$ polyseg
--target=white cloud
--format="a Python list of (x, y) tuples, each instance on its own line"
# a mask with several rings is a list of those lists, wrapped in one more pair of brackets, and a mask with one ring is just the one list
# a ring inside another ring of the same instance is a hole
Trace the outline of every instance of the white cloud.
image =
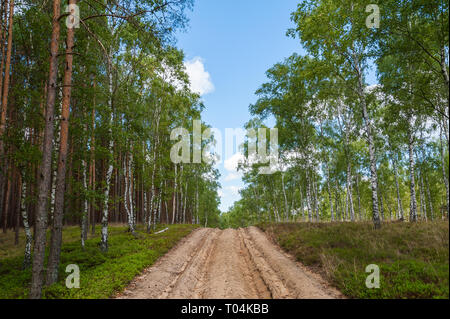
[(241, 178), (243, 174), (237, 173), (232, 172), (228, 174), (224, 179), (225, 183), (226, 182), (237, 180)]
[(236, 153), (232, 156), (224, 161), (224, 166), (227, 171), (232, 172), (237, 172), (237, 170), (239, 163), (245, 160), (245, 158), (243, 154), (238, 152), (239, 153)]
[(212, 82), (210, 74), (205, 70), (204, 64), (202, 59), (198, 57), (184, 63), (186, 69), (186, 73), (188, 74), (190, 81), (190, 87), (192, 91), (198, 93), (202, 96), (207, 94), (213, 92), (215, 88)]

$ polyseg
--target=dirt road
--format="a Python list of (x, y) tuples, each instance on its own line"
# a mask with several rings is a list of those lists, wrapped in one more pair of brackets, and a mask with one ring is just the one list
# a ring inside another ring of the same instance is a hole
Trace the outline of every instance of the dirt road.
[(230, 229), (224, 230), (202, 228), (198, 229), (182, 240), (179, 244), (133, 281), (127, 289), (117, 298), (126, 299), (156, 299), (160, 298), (177, 299), (265, 299), (274, 298), (278, 299), (301, 298), (342, 298), (341, 294), (330, 286), (317, 275), (311, 272), (288, 256), (277, 246), (272, 243), (261, 230), (255, 227), (244, 229), (234, 230)]

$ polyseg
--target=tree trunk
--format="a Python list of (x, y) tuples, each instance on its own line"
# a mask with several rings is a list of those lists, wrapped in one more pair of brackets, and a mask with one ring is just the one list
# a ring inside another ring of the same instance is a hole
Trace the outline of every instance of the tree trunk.
[(430, 211), (429, 209), (430, 215), (430, 217), (433, 222), (434, 219), (433, 206), (431, 194), (429, 184), (428, 177), (429, 176), (425, 175), (425, 179), (427, 195), (429, 204)]
[(284, 180), (284, 175), (282, 171), (281, 174), (282, 188), (283, 194), (285, 207), (286, 213), (286, 221), (289, 221), (289, 208), (287, 198), (285, 187)]
[(381, 227), (378, 204), (378, 179), (377, 175), (375, 147), (374, 138), (372, 130), (372, 125), (369, 117), (364, 90), (364, 87), (361, 73), (358, 68), (358, 92), (362, 108), (363, 117), (365, 125), (368, 142), (369, 149), (370, 165), (370, 178), (372, 193), (372, 200), (373, 220), (375, 228), (377, 229)]
[(175, 222), (176, 210), (176, 204), (177, 186), (177, 164), (175, 164), (174, 167), (174, 186), (172, 208), (173, 206), (172, 217), (172, 224), (176, 223)]
[(356, 173), (356, 188), (358, 200), (358, 211), (359, 219), (361, 222), (363, 218), (362, 215), (361, 204), (361, 200), (359, 184), (359, 173)]
[[(81, 245), (84, 250), (85, 246), (85, 242), (87, 238), (88, 226), (88, 202), (87, 198), (85, 194), (83, 194), (83, 207), (81, 223)], [(82, 163), (82, 176), (84, 192), (88, 190), (86, 172), (87, 167), (86, 162), (83, 158)]]
[(440, 132), (440, 148), (441, 158), (442, 174), (446, 191), (446, 195), (445, 202), (447, 210), (447, 218), (449, 215), (449, 180), (446, 171), (445, 155), (442, 134), (442, 127), (441, 125)]
[[(31, 264), (31, 256), (32, 242), (33, 240), (30, 228), (28, 219), (28, 215), (26, 207), (26, 194), (27, 188), (26, 183), (27, 182), (23, 181), (22, 186), (22, 196), (20, 200), (21, 205), (21, 209), (22, 219), (24, 227), (26, 239), (25, 251), (24, 256), (23, 269), (24, 269), (28, 268)], [(21, 178), (21, 176), (19, 173), (19, 178)]]
[(400, 192), (398, 177), (398, 171), (396, 159), (393, 159), (392, 164), (393, 162), (394, 175), (396, 187), (397, 197), (397, 201), (399, 216), (399, 220), (403, 221), (404, 219), (404, 214), (402, 202)]
[(417, 205), (415, 187), (415, 171), (414, 148), (414, 138), (410, 127), (408, 130), (408, 136), (409, 144), (408, 142), (409, 155), (409, 159), (410, 181), (410, 221), (412, 222), (416, 222), (417, 220)]
[[(4, 73), (4, 81), (2, 87), (1, 113), (0, 122), (0, 158), (2, 158), (4, 154), (4, 147), (3, 136), (5, 131), (6, 125), (6, 119), (8, 99), (9, 88), (10, 76), (11, 60), (11, 56), (13, 36), (13, 27), (14, 5), (14, 0), (10, 0), (9, 5), (9, 13), (8, 36), (8, 40), (6, 56), (6, 61)], [(4, 70), (0, 70), (0, 74)], [(6, 3), (5, 8), (6, 10)]]
[[(109, 210), (109, 205), (110, 187), (111, 179), (113, 171), (113, 165), (114, 155), (113, 153), (108, 161), (108, 165), (105, 182), (106, 184), (104, 191), (104, 200), (102, 210), (102, 215), (101, 224), (102, 222), (101, 239), (100, 248), (105, 253), (108, 249), (108, 232)], [(112, 133), (113, 117), (113, 92), (114, 94), (113, 85), (112, 62), (112, 48), (110, 48), (110, 51), (107, 57), (108, 90), (109, 90), (108, 102), (109, 112), (108, 134), (109, 138), (109, 150), (113, 150), (114, 146), (114, 142)]]
[[(46, 284), (51, 285), (57, 281), (58, 277), (58, 270), (61, 250), (64, 206), (64, 200), (66, 181), (66, 165), (68, 149), (69, 122), (71, 97), (72, 77), (73, 56), (74, 38), (74, 27), (67, 29), (65, 64), (65, 70), (63, 84), (63, 93), (61, 114), (60, 127), (60, 136), (59, 155), (55, 191), (55, 202), (53, 218), (53, 225), (51, 234), (50, 251), (48, 260)], [(69, 4), (75, 5), (78, 0), (69, 0)]]
[(53, 125), (54, 121), (54, 112), (57, 84), (58, 59), (58, 54), (60, 30), (59, 20), (60, 14), (60, 0), (53, 0), (53, 14), (52, 29), (50, 67), (47, 94), (47, 99), (43, 148), (43, 155), (38, 182), (39, 184), (38, 189), (39, 191), (36, 212), (36, 226), (35, 243), (33, 256), (32, 279), (31, 285), (30, 298), (35, 299), (40, 299), (43, 280), (43, 273), (46, 239), (47, 219), (48, 199), (51, 171), (54, 129)]

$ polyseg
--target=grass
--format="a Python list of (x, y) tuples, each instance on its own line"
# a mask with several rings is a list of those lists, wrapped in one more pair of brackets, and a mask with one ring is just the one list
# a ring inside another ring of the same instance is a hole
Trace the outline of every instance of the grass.
[[(142, 228), (138, 228), (137, 238), (133, 237), (124, 226), (115, 225), (110, 227), (109, 248), (107, 253), (101, 253), (98, 246), (100, 234), (100, 227), (97, 227), (97, 233), (88, 237), (85, 250), (81, 248), (79, 237), (80, 233), (79, 227), (66, 227), (63, 232), (63, 243), (59, 270), (60, 280), (55, 284), (43, 290), (43, 298), (54, 299), (103, 299), (108, 298), (123, 290), (135, 276), (154, 263), (157, 259), (168, 251), (181, 239), (198, 226), (192, 225), (181, 225), (159, 226), (159, 230), (169, 226), (169, 231), (159, 234), (147, 234)], [(22, 270), (24, 238), (22, 233), (19, 247), (14, 246), (14, 234), (0, 234), (0, 299), (24, 298), (28, 297), (32, 269)], [(66, 266), (70, 264), (78, 264), (80, 271), (80, 288), (68, 289), (65, 285), (65, 280), (69, 273), (65, 273)]]
[[(282, 248), (293, 255), (299, 261), (321, 273), (345, 295), (351, 298), (388, 298), (392, 299), (415, 298), (449, 298), (449, 225), (448, 220), (424, 223), (385, 223), (381, 229), (375, 230), (371, 223), (303, 223), (263, 224), (257, 225), (276, 240)], [(368, 274), (364, 271), (369, 264), (377, 264), (380, 269), (380, 289), (368, 289), (365, 284)]]

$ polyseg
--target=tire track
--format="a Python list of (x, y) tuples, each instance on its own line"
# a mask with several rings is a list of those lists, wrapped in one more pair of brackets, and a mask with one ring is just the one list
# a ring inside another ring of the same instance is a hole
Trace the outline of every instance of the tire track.
[(342, 294), (330, 286), (319, 276), (310, 272), (303, 266), (296, 262), (276, 245), (270, 241), (264, 233), (255, 227), (236, 230), (200, 229), (196, 230), (182, 240), (179, 244), (133, 281), (127, 289), (117, 298), (140, 299), (263, 299), (273, 298), (278, 299), (307, 298), (343, 298)]

